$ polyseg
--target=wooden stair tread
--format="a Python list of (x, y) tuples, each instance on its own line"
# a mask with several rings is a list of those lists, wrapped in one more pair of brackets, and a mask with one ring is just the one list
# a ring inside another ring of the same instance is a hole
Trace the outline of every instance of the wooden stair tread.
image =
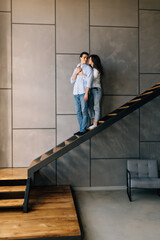
[(150, 94), (154, 92), (155, 91), (150, 91), (143, 93), (138, 96), (142, 96)]
[(0, 168), (0, 180), (16, 180), (27, 179), (27, 168)]
[(51, 155), (51, 153), (46, 153), (42, 154), (42, 155), (40, 159), (40, 161), (44, 161), (43, 160)]
[(26, 186), (25, 185), (23, 186), (0, 186), (0, 193), (4, 193), (9, 192), (7, 193), (14, 192), (25, 192)]
[(55, 153), (63, 148), (64, 147), (60, 147), (58, 146), (53, 148), (53, 153)]
[(128, 103), (137, 102), (135, 101), (140, 101), (142, 99), (140, 98), (136, 98), (138, 99), (134, 99), (128, 102)]
[(64, 141), (65, 145), (66, 146), (73, 142), (73, 141), (77, 139), (77, 137), (76, 136), (72, 136), (72, 137)]
[(119, 109), (124, 109), (129, 108), (128, 104), (127, 106), (123, 106), (118, 108)]
[(111, 114), (107, 114), (107, 116), (116, 116), (118, 114), (116, 113), (109, 113)]
[(40, 162), (40, 159), (35, 159), (37, 160), (33, 160), (29, 166), (29, 168), (35, 165)]
[(0, 207), (16, 207), (23, 206), (24, 199), (0, 199)]
[(150, 88), (150, 90), (155, 89), (160, 87), (160, 85)]

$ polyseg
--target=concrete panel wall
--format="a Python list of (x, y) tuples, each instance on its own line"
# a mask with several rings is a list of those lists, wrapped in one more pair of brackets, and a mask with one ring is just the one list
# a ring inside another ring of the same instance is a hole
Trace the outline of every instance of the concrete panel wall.
[(57, 42), (56, 49), (58, 53), (78, 53), (84, 51), (84, 48), (87, 52), (89, 49), (89, 14), (88, 1), (84, 0), (80, 0), (82, 1), (80, 2), (77, 0), (66, 0), (58, 0), (56, 3), (56, 24), (57, 28), (56, 41)]
[(10, 167), (12, 163), (12, 153), (11, 144), (12, 140), (11, 121), (11, 90), (1, 89), (0, 90), (0, 167)]
[(133, 113), (132, 113), (109, 128), (103, 131), (102, 133), (98, 134), (91, 139), (91, 157), (94, 158), (138, 158), (139, 156), (139, 122), (138, 111), (137, 111)]
[(4, 12), (0, 12), (0, 52), (0, 88), (11, 88), (11, 14), (9, 13)]
[(159, 11), (160, 7), (160, 1), (158, 0), (139, 0), (139, 5), (140, 9), (150, 9), (148, 10), (153, 9), (151, 10), (155, 9), (153, 10), (158, 9)]
[(77, 119), (77, 116), (75, 115), (58, 115), (57, 118), (57, 144), (60, 144), (61, 143), (66, 139), (70, 138), (73, 133), (76, 132), (79, 127)]
[(159, 11), (151, 11), (141, 10), (140, 13), (140, 69), (141, 73), (160, 73), (160, 61), (159, 63), (160, 55), (160, 51), (159, 47), (160, 39), (160, 28), (159, 24), (160, 20), (160, 16)]
[(0, 0), (0, 11), (10, 11), (11, 9), (11, 0)]
[(138, 1), (126, 0), (108, 0), (106, 1), (102, 0), (96, 1), (98, 0), (91, 0), (90, 3), (90, 23), (91, 25), (108, 26), (132, 26), (137, 27), (138, 23)]
[(60, 185), (69, 185), (81, 187), (86, 187), (90, 186), (90, 142), (88, 139), (88, 141), (75, 148), (75, 149), (66, 154), (62, 157), (58, 159), (57, 164), (57, 184)]
[(13, 167), (28, 167), (32, 161), (34, 159), (51, 149), (55, 146), (55, 130), (49, 129), (27, 129), (21, 130), (22, 129), (18, 130), (14, 130), (13, 133)]
[(14, 108), (13, 117), (13, 122), (14, 128), (55, 128), (55, 93), (54, 95), (55, 87), (55, 57), (54, 30), (54, 26), (26, 25), (15, 25), (14, 23), (13, 28), (13, 110)]
[(13, 0), (12, 8), (13, 12), (13, 23), (28, 23), (47, 24), (55, 24), (55, 0), (31, 0)]
[[(159, 0), (98, 0), (84, 0), (80, 2), (75, 0), (0, 0), (0, 127), (0, 167), (27, 167), (31, 161), (72, 135), (79, 128), (75, 112), (73, 96), (73, 87), (70, 83), (70, 78), (73, 70), (79, 61), (79, 54), (83, 51), (98, 54), (101, 58), (105, 74), (102, 82), (103, 92), (101, 107), (101, 115), (103, 116), (150, 87), (160, 81), (160, 49), (159, 45), (160, 39), (160, 7)], [(125, 186), (125, 167), (127, 158), (151, 158), (160, 160), (159, 135), (159, 97), (143, 107), (120, 121), (56, 161), (42, 169), (36, 175), (36, 184), (69, 184), (80, 187), (96, 186)]]
[[(73, 86), (70, 82), (71, 75), (74, 69), (79, 62), (79, 55), (57, 55), (57, 113), (60, 114), (75, 114), (75, 108), (73, 98)], [(63, 101), (63, 105), (62, 103)]]
[(91, 36), (91, 52), (96, 53), (101, 56), (102, 62), (104, 67), (105, 75), (103, 79), (103, 90), (104, 94), (118, 94), (134, 95), (138, 93), (138, 43), (137, 41), (138, 37), (137, 33), (137, 29), (129, 28), (118, 28), (92, 27), (90, 32)]

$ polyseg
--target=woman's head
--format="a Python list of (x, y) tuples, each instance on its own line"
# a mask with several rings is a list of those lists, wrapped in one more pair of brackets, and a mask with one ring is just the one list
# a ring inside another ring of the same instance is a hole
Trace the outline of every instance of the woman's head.
[(92, 67), (97, 69), (100, 73), (101, 74), (103, 74), (103, 70), (102, 66), (101, 61), (98, 55), (94, 54), (90, 55), (89, 59), (89, 63)]

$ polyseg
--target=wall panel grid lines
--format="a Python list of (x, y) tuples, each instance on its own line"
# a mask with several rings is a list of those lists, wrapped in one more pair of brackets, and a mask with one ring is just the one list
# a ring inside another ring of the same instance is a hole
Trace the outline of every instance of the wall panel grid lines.
[(122, 26), (117, 25), (113, 26), (107, 25), (108, 26), (102, 25), (90, 25), (90, 28), (97, 28), (101, 27), (106, 28), (128, 28), (126, 29), (130, 28), (128, 29), (132, 28), (130, 29), (134, 28), (132, 29), (136, 28), (135, 29), (139, 28), (139, 26), (135, 27), (124, 26), (126, 25)]
[[(0, 0), (0, 121), (0, 167), (27, 167), (31, 161), (72, 135), (79, 129), (74, 103), (73, 87), (70, 83), (70, 78), (74, 68), (80, 61), (79, 56), (82, 51), (87, 51), (91, 54), (99, 54), (104, 70), (104, 75), (102, 82), (103, 96), (101, 102), (101, 113), (102, 117), (160, 81), (160, 0), (153, 0), (80, 0), (21, 0)], [(47, 182), (63, 184), (67, 183), (76, 186), (125, 186), (124, 172), (127, 159), (146, 157), (156, 158), (160, 161), (160, 144), (159, 119), (159, 97), (149, 103), (91, 139), (63, 157), (41, 171), (37, 179), (42, 182), (49, 171)], [(109, 181), (114, 174), (113, 182)]]

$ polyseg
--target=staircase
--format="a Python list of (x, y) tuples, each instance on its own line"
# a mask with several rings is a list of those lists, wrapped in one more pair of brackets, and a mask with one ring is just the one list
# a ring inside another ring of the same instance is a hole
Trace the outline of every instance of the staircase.
[(152, 87), (136, 97), (126, 103), (110, 113), (105, 116), (99, 121), (99, 125), (95, 128), (94, 129), (89, 131), (85, 134), (80, 137), (76, 136), (72, 136), (68, 139), (63, 142), (49, 151), (43, 154), (39, 157), (37, 159), (33, 160), (29, 167), (28, 171), (28, 175), (34, 182), (34, 174), (39, 170), (55, 160), (79, 145), (92, 137), (98, 133), (109, 127), (113, 124), (121, 119), (135, 110), (139, 108), (148, 102), (160, 95), (160, 83), (158, 83)]
[(31, 179), (27, 177), (27, 169), (17, 168), (1, 168), (0, 171), (0, 209), (20, 208), (24, 210), (22, 211), (26, 213), (28, 212), (28, 202), (30, 189)]

